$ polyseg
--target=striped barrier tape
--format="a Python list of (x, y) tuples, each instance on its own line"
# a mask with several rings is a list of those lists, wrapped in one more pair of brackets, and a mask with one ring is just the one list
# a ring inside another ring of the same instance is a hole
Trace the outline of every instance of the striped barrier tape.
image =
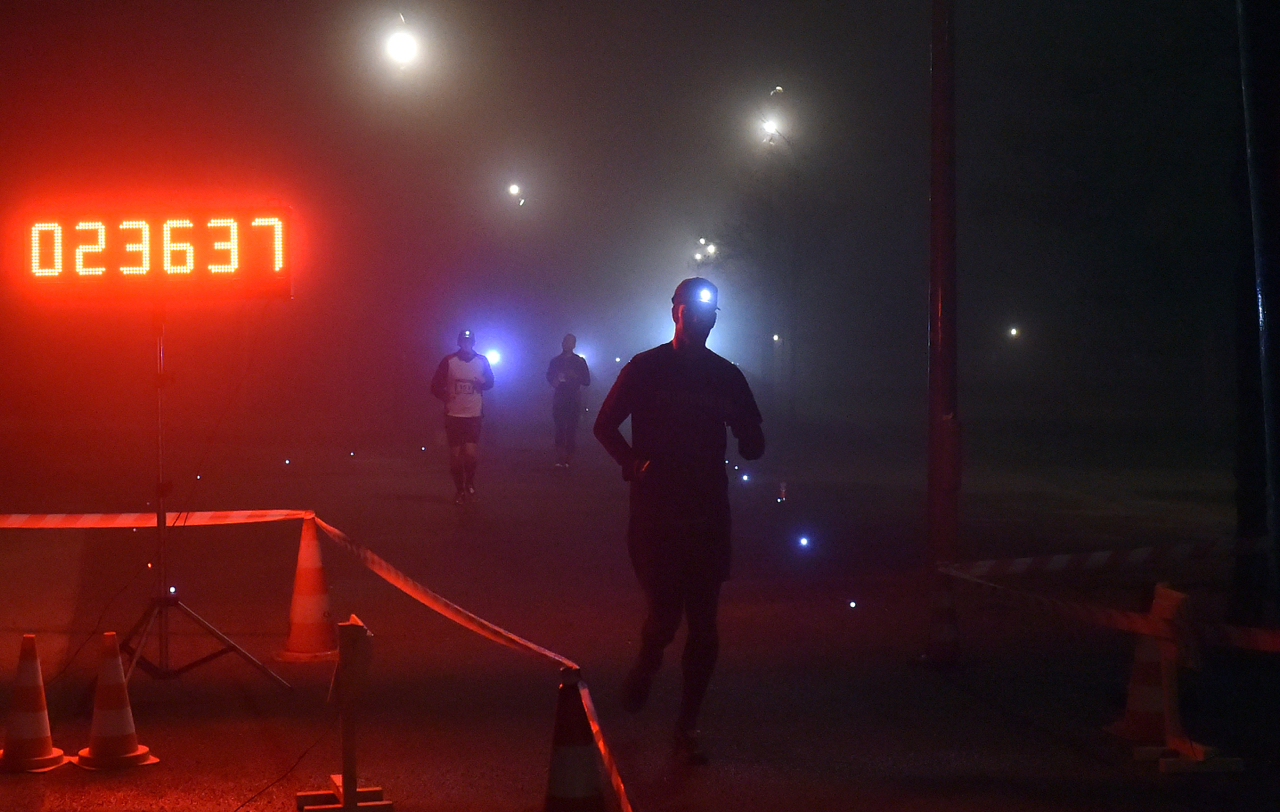
[(632, 812), (632, 808), (611, 751), (604, 738), (602, 729), (588, 689), (584, 682), (579, 681), (578, 686), (582, 701), (597, 747), (606, 770), (609, 774), (620, 808), (620, 812)]
[[(1026, 592), (973, 577), (962, 571), (946, 566), (939, 566), (939, 572), (989, 590), (1012, 595), (1022, 600), (1048, 609), (1063, 616), (1112, 629), (1169, 640), (1175, 639), (1176, 635), (1169, 622), (1146, 614), (1066, 601)], [(1186, 631), (1205, 645), (1226, 646), (1270, 653), (1280, 652), (1280, 629), (1232, 626), (1223, 624), (1191, 624)]]
[(996, 559), (950, 564), (952, 570), (977, 578), (1019, 575), (1035, 572), (1058, 572), (1092, 570), (1121, 567), (1170, 564), (1204, 560), (1244, 550), (1252, 546), (1251, 540), (1241, 539), (1233, 542), (1199, 542), (1162, 546), (1150, 546), (1130, 549), (1044, 555), (1009, 559)]
[[(0, 529), (83, 529), (106, 528), (140, 528), (157, 527), (157, 513), (84, 513), (80, 514), (0, 514)], [(310, 512), (295, 510), (247, 510), (243, 511), (187, 511), (166, 513), (166, 527), (217, 525), (283, 521), (307, 518)]]
[(347, 535), (316, 517), (315, 522), (336, 544), (360, 560), (362, 564), (389, 583), (424, 605), (451, 620), (493, 641), (513, 649), (536, 655), (552, 661), (561, 667), (581, 671), (577, 664), (562, 656), (511, 633), (469, 612), (428, 589), (407, 576), (363, 545), (352, 540)]
[[(469, 612), (435, 593), (413, 580), (366, 547), (317, 517), (313, 517), (316, 525), (339, 546), (357, 558), (366, 567), (393, 586), (439, 614), (488, 639), (513, 649), (542, 657), (579, 673), (581, 667), (566, 658), (509, 632)], [(579, 679), (578, 686), (584, 707), (601, 760), (610, 778), (621, 812), (632, 812), (632, 808), (611, 750), (607, 745), (587, 686)]]

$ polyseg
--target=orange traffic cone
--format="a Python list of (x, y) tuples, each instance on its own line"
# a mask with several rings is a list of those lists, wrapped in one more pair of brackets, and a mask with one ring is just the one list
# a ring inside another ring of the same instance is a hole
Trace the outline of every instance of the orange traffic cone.
[(1108, 732), (1138, 744), (1155, 745), (1165, 742), (1166, 725), (1165, 714), (1165, 688), (1163, 680), (1160, 648), (1155, 638), (1143, 635), (1136, 639), (1133, 665), (1128, 685), (1126, 706), (1122, 717), (1105, 728)]
[(129, 702), (128, 693), (115, 632), (105, 632), (103, 638), (103, 664), (97, 681), (89, 747), (81, 750), (73, 761), (79, 766), (89, 769), (108, 769), (155, 764), (159, 759), (150, 754), (148, 747), (139, 745)]
[(544, 812), (604, 812), (606, 806), (594, 738), (578, 686), (578, 671), (565, 668), (558, 696), (548, 790)]
[(53, 748), (41, 671), (33, 634), (25, 634), (22, 640), (5, 741), (5, 748), (0, 751), (0, 772), (44, 772), (62, 765), (67, 761), (62, 750)]
[(328, 596), (314, 518), (310, 516), (303, 521), (290, 614), (290, 629), (284, 650), (278, 653), (277, 658), (282, 661), (301, 662), (337, 659), (338, 650), (336, 627), (331, 617)]

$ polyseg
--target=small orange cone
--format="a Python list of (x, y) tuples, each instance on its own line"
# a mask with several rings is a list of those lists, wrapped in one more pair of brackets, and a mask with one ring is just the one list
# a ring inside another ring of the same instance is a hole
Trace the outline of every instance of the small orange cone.
[(276, 655), (278, 660), (292, 662), (302, 662), (337, 659), (338, 645), (336, 627), (331, 617), (329, 602), (314, 518), (309, 516), (303, 520), (290, 615), (290, 631), (283, 650)]
[(41, 671), (33, 634), (25, 634), (22, 640), (16, 678), (14, 683), (12, 704), (7, 725), (4, 750), (0, 750), (0, 772), (44, 772), (62, 765), (67, 761), (62, 750), (53, 748)]
[(97, 681), (89, 747), (81, 750), (73, 760), (79, 766), (89, 769), (108, 769), (155, 764), (159, 759), (150, 754), (148, 747), (139, 745), (133, 720), (115, 631), (103, 634), (103, 664)]
[(559, 688), (548, 789), (544, 811), (549, 812), (604, 812), (606, 807), (595, 741), (578, 686), (578, 671), (565, 668), (562, 683)]
[(1163, 679), (1160, 647), (1155, 638), (1143, 635), (1136, 639), (1133, 665), (1128, 685), (1126, 706), (1122, 717), (1105, 728), (1108, 732), (1137, 744), (1152, 745), (1162, 744), (1165, 740), (1166, 727), (1165, 710), (1165, 688)]

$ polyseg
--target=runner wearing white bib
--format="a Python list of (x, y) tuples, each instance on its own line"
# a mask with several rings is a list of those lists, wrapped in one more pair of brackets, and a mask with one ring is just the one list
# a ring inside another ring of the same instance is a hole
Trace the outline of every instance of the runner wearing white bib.
[(454, 504), (462, 504), (471, 500), (475, 493), (474, 481), (478, 460), (478, 443), (480, 438), (483, 409), (483, 392), (494, 387), (494, 378), (488, 359), (474, 351), (475, 339), (471, 330), (462, 330), (458, 337), (459, 351), (442, 358), (431, 381), (431, 393), (445, 404), (445, 429), (450, 451), (450, 467), (456, 489)]

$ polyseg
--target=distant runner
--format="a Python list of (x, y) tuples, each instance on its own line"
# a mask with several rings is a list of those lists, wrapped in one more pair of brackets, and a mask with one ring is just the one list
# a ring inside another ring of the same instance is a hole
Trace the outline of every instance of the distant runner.
[[(764, 453), (762, 418), (746, 379), (735, 365), (706, 348), (706, 340), (716, 320), (718, 290), (708, 280), (695, 277), (680, 282), (673, 297), (674, 341), (636, 355), (625, 365), (600, 409), (593, 434), (621, 466), (623, 478), (630, 482), (630, 511), (627, 539), (632, 564), (647, 598), (648, 612), (642, 628), (639, 654), (622, 687), (622, 707), (636, 713), (644, 707), (667, 645), (673, 640), (683, 616), (688, 625), (682, 661), (683, 693), (674, 739), (676, 755), (691, 765), (705, 763), (695, 725), (718, 655), (717, 613), (719, 592), (729, 573), (731, 556), (728, 481), (725, 469), (726, 425), (734, 433), (741, 456), (752, 461)], [(631, 444), (618, 429), (628, 416), (631, 420)]]
[(555, 428), (556, 468), (568, 468), (576, 446), (576, 436), (579, 420), (583, 410), (579, 389), (590, 385), (590, 372), (585, 358), (572, 352), (576, 346), (576, 336), (567, 333), (562, 340), (562, 353), (551, 359), (546, 375), (547, 382), (554, 387), (552, 411)]
[(443, 358), (437, 368), (431, 382), (431, 393), (445, 403), (445, 429), (450, 451), (451, 472), (456, 489), (454, 503), (460, 505), (473, 500), (475, 493), (474, 480), (478, 462), (478, 444), (480, 439), (483, 405), (482, 392), (494, 387), (494, 378), (488, 359), (474, 351), (475, 339), (471, 330), (464, 330), (458, 334), (458, 351)]

